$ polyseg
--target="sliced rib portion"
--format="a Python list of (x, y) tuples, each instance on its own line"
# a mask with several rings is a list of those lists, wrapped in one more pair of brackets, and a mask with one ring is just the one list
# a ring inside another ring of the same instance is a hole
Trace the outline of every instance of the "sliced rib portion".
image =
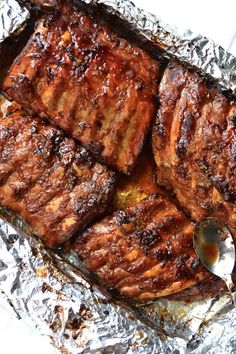
[(48, 123), (44, 123), (39, 120), (26, 115), (23, 111), (18, 110), (10, 112), (10, 107), (7, 115), (3, 115), (0, 119), (0, 205), (16, 213), (28, 222), (34, 233), (41, 237), (48, 246), (53, 247), (63, 243), (76, 231), (83, 228), (97, 216), (103, 213), (111, 196), (114, 182), (114, 173), (109, 171), (106, 167), (92, 161), (91, 157), (84, 148), (78, 147), (74, 141), (68, 138), (58, 129)]
[(88, 269), (96, 273), (109, 288), (115, 289), (125, 296), (134, 300), (145, 301), (177, 292), (191, 286), (208, 274), (199, 263), (193, 248), (192, 239), (195, 227), (166, 197), (152, 195), (135, 206), (116, 212), (111, 216), (104, 219), (87, 230), (78, 238), (75, 248), (78, 254), (85, 262)]
[(160, 106), (153, 130), (153, 150), (158, 169), (158, 182), (168, 188), (173, 189), (178, 200), (185, 209), (189, 211), (194, 219), (198, 220), (210, 215), (214, 215), (227, 224), (236, 238), (236, 104), (228, 100), (214, 89), (208, 87), (204, 81), (196, 74), (176, 64), (170, 64), (166, 70), (162, 79), (159, 95), (160, 99)]
[(85, 15), (68, 6), (64, 7), (54, 15), (50, 15), (42, 19), (21, 55), (15, 61), (3, 85), (3, 89), (6, 95), (21, 104), (27, 109), (49, 119), (77, 139), (89, 150), (98, 157), (103, 159), (111, 166), (125, 173), (129, 173), (132, 169), (141, 150), (155, 107), (154, 101), (157, 91), (158, 64), (141, 49), (131, 45), (125, 40), (112, 33), (108, 28), (95, 22)]

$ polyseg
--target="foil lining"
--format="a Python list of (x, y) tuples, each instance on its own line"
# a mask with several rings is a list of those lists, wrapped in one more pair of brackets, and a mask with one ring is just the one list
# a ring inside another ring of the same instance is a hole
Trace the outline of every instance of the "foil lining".
[[(0, 287), (17, 314), (19, 318), (28, 316), (38, 328), (42, 334), (50, 336), (54, 345), (64, 353), (155, 353), (158, 347), (158, 353), (174, 352), (173, 349), (184, 346), (184, 340), (180, 338), (169, 338), (163, 334), (162, 338), (158, 336), (156, 331), (138, 320), (134, 312), (115, 302), (108, 296), (104, 295), (97, 287), (93, 285), (71, 267), (54, 254), (54, 256), (37, 240), (23, 236), (3, 220), (0, 220)], [(15, 219), (18, 229), (24, 225)]]
[[(236, 327), (236, 311), (227, 295), (214, 299), (210, 299), (189, 304), (183, 302), (160, 300), (145, 306), (132, 307), (121, 301), (113, 298), (91, 280), (74, 254), (64, 254), (63, 259), (45, 248), (40, 241), (30, 236), (30, 232), (25, 223), (1, 208), (0, 231), (0, 282), (1, 296), (7, 299), (19, 318), (28, 318), (41, 334), (49, 336), (54, 346), (62, 353), (138, 353), (172, 353), (176, 354), (189, 353), (236, 353), (235, 331)], [(105, 5), (105, 9), (128, 22), (136, 32), (165, 49), (167, 56), (172, 54), (218, 79), (223, 86), (236, 92), (236, 59), (224, 50), (203, 37), (195, 36), (189, 31), (182, 37), (155, 16), (138, 9), (131, 2), (124, 0), (83, 0), (90, 5)], [(0, 41), (19, 28), (28, 16), (26, 10), (14, 5), (14, 0), (0, 1)]]
[[(188, 353), (225, 353), (227, 347), (227, 353), (236, 348), (236, 343), (234, 336), (236, 325), (234, 318), (236, 310), (232, 308), (231, 302), (227, 296), (223, 296), (216, 301), (212, 299), (190, 304), (174, 301), (160, 300), (152, 304), (133, 308), (113, 298), (85, 277), (83, 270), (79, 271), (76, 258), (68, 253), (67, 258), (71, 264), (67, 263), (56, 254), (46, 249), (42, 243), (33, 237), (28, 236), (29, 231), (26, 224), (1, 208), (0, 231), (0, 290), (13, 308), (19, 319), (23, 318), (31, 321), (33, 325), (37, 327), (41, 334), (50, 337), (53, 345), (63, 354), (96, 353), (129, 353), (140, 354), (155, 353), (162, 354), (173, 353), (177, 354)], [(73, 267), (74, 262), (77, 267)]]
[(20, 29), (23, 29), (24, 25), (24, 24), (29, 17), (29, 11), (24, 7), (20, 6), (16, 0), (1, 0), (0, 3), (0, 43), (6, 38), (8, 37), (16, 31)]

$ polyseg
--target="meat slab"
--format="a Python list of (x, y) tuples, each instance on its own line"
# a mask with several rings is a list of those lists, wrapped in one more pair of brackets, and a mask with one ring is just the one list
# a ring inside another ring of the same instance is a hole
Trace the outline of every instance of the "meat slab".
[(78, 254), (84, 261), (89, 270), (96, 273), (109, 288), (118, 290), (123, 295), (133, 300), (142, 301), (152, 300), (157, 297), (169, 295), (189, 287), (205, 277), (208, 273), (200, 264), (194, 251), (192, 241), (195, 225), (190, 221), (165, 197), (153, 194), (134, 206), (118, 211), (95, 224), (78, 237), (75, 247)]
[(25, 109), (47, 118), (80, 141), (88, 150), (114, 168), (125, 173), (131, 172), (141, 150), (143, 142), (155, 110), (155, 99), (157, 91), (158, 63), (152, 59), (141, 49), (130, 44), (125, 40), (112, 33), (107, 27), (99, 24), (94, 20), (67, 5), (59, 11), (42, 19), (35, 30), (26, 47), (14, 63), (3, 85), (3, 90), (8, 97), (13, 99), (22, 105)]
[(65, 137), (64, 133), (57, 128), (36, 118), (31, 117), (21, 110), (8, 107), (8, 113), (0, 115), (0, 205), (16, 213), (29, 223), (34, 233), (41, 237), (46, 244), (51, 247), (58, 246), (67, 240), (76, 231), (83, 228), (98, 216), (103, 213), (112, 194), (114, 181), (114, 173), (98, 163), (94, 163), (90, 155), (84, 148), (77, 146), (73, 139)]
[(236, 240), (236, 104), (214, 89), (208, 87), (205, 82), (197, 73), (193, 73), (177, 64), (172, 63), (166, 70), (162, 79), (159, 92), (160, 106), (153, 130), (153, 149), (157, 167), (158, 183), (174, 191), (179, 202), (191, 215), (196, 221), (208, 216), (214, 216), (229, 226)]

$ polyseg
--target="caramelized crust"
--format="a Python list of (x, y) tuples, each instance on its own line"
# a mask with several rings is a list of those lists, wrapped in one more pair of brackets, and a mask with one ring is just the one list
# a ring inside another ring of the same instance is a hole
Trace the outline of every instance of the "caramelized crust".
[(204, 81), (195, 73), (191, 72), (176, 64), (171, 64), (166, 70), (162, 79), (159, 92), (160, 106), (153, 130), (153, 150), (158, 169), (158, 182), (168, 188), (173, 189), (178, 200), (185, 209), (189, 211), (194, 219), (198, 220), (211, 215), (215, 216), (228, 225), (236, 238), (236, 128), (236, 104), (230, 102), (213, 88), (208, 88)]
[(91, 157), (84, 148), (78, 147), (72, 139), (66, 138), (62, 132), (50, 124), (44, 123), (37, 119), (33, 118), (18, 110), (13, 111), (11, 106), (7, 114), (0, 117), (0, 205), (16, 213), (28, 222), (34, 233), (41, 237), (48, 246), (55, 247), (66, 241), (76, 231), (83, 228), (97, 216), (103, 213), (111, 196), (114, 182), (114, 174), (105, 167), (92, 161)]
[(84, 261), (89, 270), (96, 273), (109, 288), (115, 289), (125, 296), (134, 300), (145, 301), (177, 292), (194, 284), (208, 274), (199, 263), (193, 248), (192, 239), (195, 227), (166, 197), (153, 195), (132, 207), (118, 211), (94, 225), (83, 233), (78, 239), (75, 248), (78, 254)]
[(120, 38), (104, 26), (100, 25), (85, 15), (77, 12), (68, 6), (64, 6), (61, 10), (42, 19), (21, 55), (16, 59), (3, 85), (3, 89), (6, 95), (21, 104), (27, 109), (49, 119), (77, 139), (91, 152), (105, 161), (111, 166), (125, 173), (131, 172), (141, 149), (155, 108), (154, 100), (157, 90), (158, 64), (142, 50), (129, 44), (125, 39)]

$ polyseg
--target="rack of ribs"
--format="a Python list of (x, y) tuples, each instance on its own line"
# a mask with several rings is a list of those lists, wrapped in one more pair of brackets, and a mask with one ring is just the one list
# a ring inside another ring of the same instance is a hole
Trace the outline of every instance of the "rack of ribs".
[(68, 239), (79, 229), (83, 228), (104, 212), (112, 194), (114, 182), (114, 173), (98, 163), (94, 163), (89, 153), (83, 148), (77, 145), (72, 139), (68, 138), (57, 128), (48, 123), (28, 115), (13, 105), (7, 108), (7, 112), (0, 114), (0, 205), (12, 211), (28, 222), (33, 232), (43, 239), (46, 244), (51, 247), (59, 246)]
[(92, 226), (79, 236), (75, 245), (76, 252), (84, 261), (88, 269), (98, 275), (101, 280), (111, 289), (115, 289), (128, 298), (138, 301), (147, 301), (174, 293), (194, 285), (209, 274), (200, 264), (194, 250), (192, 241), (195, 225), (185, 217), (167, 197), (156, 195), (151, 195), (134, 206), (118, 211)]
[(213, 88), (208, 87), (205, 82), (200, 76), (177, 64), (171, 63), (167, 68), (162, 79), (159, 90), (160, 106), (153, 129), (153, 150), (157, 166), (158, 183), (174, 191), (179, 202), (191, 215), (193, 219), (198, 220), (208, 216), (216, 216), (228, 226), (236, 239), (236, 104), (230, 101), (224, 96)]
[(105, 26), (100, 24), (72, 7), (65, 5), (61, 10), (42, 19), (39, 23), (23, 52), (15, 60), (3, 84), (3, 91), (7, 97), (15, 100), (29, 111), (48, 119), (55, 124), (80, 141), (83, 146), (98, 158), (105, 162), (110, 166), (124, 173), (131, 173), (141, 149), (152, 118), (155, 112), (155, 105), (159, 67), (157, 62), (141, 49), (128, 43), (128, 41), (115, 35)]

